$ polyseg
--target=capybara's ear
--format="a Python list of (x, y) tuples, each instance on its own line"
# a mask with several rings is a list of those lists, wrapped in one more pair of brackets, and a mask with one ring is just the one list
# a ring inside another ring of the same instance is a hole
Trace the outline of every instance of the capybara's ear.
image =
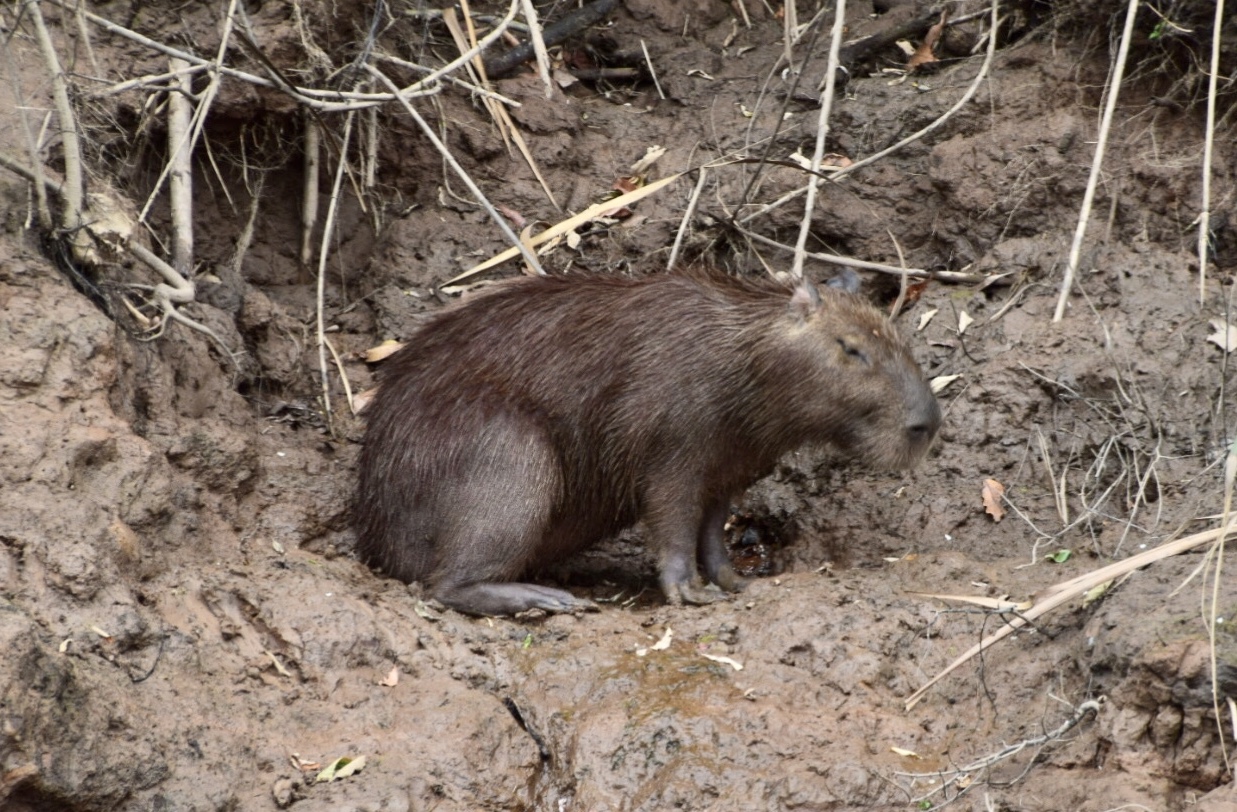
[(809, 281), (804, 279), (796, 287), (789, 303), (789, 312), (800, 321), (806, 321), (809, 317), (820, 309), (822, 302), (818, 289)]
[(838, 275), (832, 278), (826, 283), (828, 287), (842, 290), (848, 293), (854, 294), (858, 293), (861, 283), (860, 277), (852, 268), (844, 268)]

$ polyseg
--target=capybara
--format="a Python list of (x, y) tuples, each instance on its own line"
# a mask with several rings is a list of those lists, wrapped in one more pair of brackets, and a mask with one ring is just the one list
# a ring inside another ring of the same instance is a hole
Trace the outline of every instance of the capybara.
[(705, 603), (742, 587), (724, 548), (724, 524), (732, 499), (773, 468), (779, 457), (800, 446), (829, 444), (883, 469), (909, 468), (928, 450), (942, 420), (936, 399), (896, 330), (883, 315), (856, 295), (858, 279), (851, 271), (821, 287), (736, 278), (714, 270), (633, 278), (592, 275), (514, 280), (434, 316), (385, 362), (369, 415), (356, 506), (359, 553), (365, 560), (400, 580), (422, 582), (433, 597), (460, 611), (480, 615), (514, 614), (526, 610), (569, 611), (593, 606), (563, 590), (515, 581), (642, 520), (658, 560), (661, 588), (669, 602)]

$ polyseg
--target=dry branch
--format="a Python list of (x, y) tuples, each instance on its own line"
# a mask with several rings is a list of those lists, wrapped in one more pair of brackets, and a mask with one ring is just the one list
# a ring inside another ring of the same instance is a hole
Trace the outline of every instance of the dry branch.
[(35, 26), (37, 40), (52, 81), (52, 94), (58, 117), (65, 167), (64, 183), (62, 187), (63, 201), (60, 223), (62, 229), (68, 237), (75, 259), (81, 259), (89, 251), (89, 238), (81, 229), (84, 197), (83, 171), (80, 146), (76, 120), (68, 94), (68, 84), (41, 12), (39, 0), (26, 0), (25, 6)]
[[(557, 45), (576, 33), (599, 22), (607, 16), (617, 4), (617, 0), (594, 0), (594, 1), (566, 15), (557, 22), (542, 30), (542, 39), (546, 47)], [(485, 61), (485, 73), (492, 79), (501, 78), (518, 66), (535, 55), (535, 46), (532, 42), (519, 46)]]

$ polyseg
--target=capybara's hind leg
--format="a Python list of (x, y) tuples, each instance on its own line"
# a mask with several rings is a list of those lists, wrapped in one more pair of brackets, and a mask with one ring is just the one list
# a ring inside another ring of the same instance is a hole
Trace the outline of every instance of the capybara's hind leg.
[(445, 515), (450, 517), (438, 541), (442, 556), (430, 580), (431, 594), (444, 604), (462, 612), (477, 615), (507, 615), (531, 609), (564, 612), (595, 608), (590, 601), (579, 599), (562, 590), (513, 581), (531, 567), (545, 563), (545, 548), (551, 520), (561, 495), (562, 475), (555, 452), (539, 428), (523, 421), (518, 414), (495, 417), (480, 434), (457, 478), (439, 484)]

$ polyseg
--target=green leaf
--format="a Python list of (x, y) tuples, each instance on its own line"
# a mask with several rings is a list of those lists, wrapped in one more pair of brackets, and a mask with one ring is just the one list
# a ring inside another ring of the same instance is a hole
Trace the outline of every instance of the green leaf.
[(1055, 563), (1060, 564), (1064, 563), (1072, 556), (1072, 551), (1068, 549), (1062, 548), (1055, 552), (1045, 556), (1045, 558)]

